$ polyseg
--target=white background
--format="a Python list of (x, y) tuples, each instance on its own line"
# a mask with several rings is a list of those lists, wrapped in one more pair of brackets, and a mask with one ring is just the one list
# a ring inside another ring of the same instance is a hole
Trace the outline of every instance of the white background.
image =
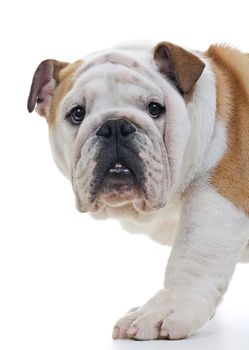
[(34, 113), (30, 116), (26, 109), (26, 102), (33, 73), (40, 61), (47, 58), (73, 61), (94, 50), (98, 50), (124, 40), (145, 39), (165, 40), (196, 49), (206, 50), (209, 44), (218, 42), (230, 43), (249, 53), (247, 1), (156, 1), (93, 1), (51, 1), (10, 1), (0, 4), (1, 47), (0, 83), (1, 95), (0, 154), (1, 169), (0, 194), (1, 207), (0, 232), (0, 349), (47, 349), (116, 349), (210, 349), (214, 350), (249, 349), (249, 265), (238, 266), (229, 290), (214, 319), (189, 339), (180, 341), (137, 342), (133, 341), (112, 341), (111, 336), (113, 323), (130, 308), (144, 302), (162, 286), (164, 270), (170, 249), (158, 245), (142, 235), (131, 235), (122, 231), (118, 223), (114, 221), (95, 221), (86, 214), (79, 214), (74, 207), (74, 196), (69, 183), (58, 171), (53, 162), (49, 147), (45, 120)]

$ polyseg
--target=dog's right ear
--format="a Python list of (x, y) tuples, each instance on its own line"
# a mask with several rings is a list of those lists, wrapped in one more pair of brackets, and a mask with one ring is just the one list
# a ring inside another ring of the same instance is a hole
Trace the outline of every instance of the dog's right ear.
[(37, 68), (34, 75), (28, 99), (27, 108), (30, 113), (36, 108), (37, 113), (44, 117), (48, 117), (48, 115), (51, 98), (55, 89), (59, 82), (59, 74), (60, 70), (66, 67), (69, 63), (59, 61), (51, 59), (48, 59), (41, 62)]

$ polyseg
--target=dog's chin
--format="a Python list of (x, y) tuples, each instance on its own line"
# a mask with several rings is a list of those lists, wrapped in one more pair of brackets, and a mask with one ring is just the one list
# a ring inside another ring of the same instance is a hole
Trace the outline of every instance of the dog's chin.
[(113, 207), (117, 207), (125, 205), (132, 202), (137, 198), (138, 194), (138, 190), (135, 188), (133, 189), (129, 188), (125, 185), (118, 190), (114, 190), (109, 192), (101, 193), (100, 193), (99, 197), (99, 201), (106, 205)]
[(99, 202), (112, 207), (116, 207), (123, 206), (135, 200), (139, 197), (140, 193), (139, 187), (137, 183), (136, 179), (132, 171), (129, 170), (118, 173), (116, 171), (115, 173), (109, 172), (105, 175), (103, 180), (99, 188), (98, 193), (98, 202)]

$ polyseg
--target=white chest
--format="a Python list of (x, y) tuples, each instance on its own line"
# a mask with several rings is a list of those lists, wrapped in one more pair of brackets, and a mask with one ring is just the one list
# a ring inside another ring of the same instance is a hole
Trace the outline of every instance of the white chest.
[(142, 214), (135, 218), (120, 219), (123, 228), (132, 233), (143, 233), (148, 235), (152, 239), (156, 241), (161, 244), (164, 244), (172, 246), (174, 242), (178, 227), (181, 211), (180, 205), (171, 207), (167, 208), (163, 208), (159, 210), (152, 214)]

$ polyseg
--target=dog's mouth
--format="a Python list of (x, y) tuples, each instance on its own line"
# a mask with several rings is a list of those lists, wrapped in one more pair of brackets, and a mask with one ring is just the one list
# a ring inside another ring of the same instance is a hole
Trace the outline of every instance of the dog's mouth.
[(120, 162), (115, 162), (109, 169), (108, 171), (108, 175), (115, 175), (128, 176), (132, 175), (132, 173), (130, 169), (125, 165)]
[(126, 202), (133, 200), (137, 195), (139, 191), (139, 187), (134, 173), (132, 169), (130, 168), (124, 163), (120, 161), (115, 161), (111, 166), (105, 173), (102, 181), (100, 184), (98, 193), (100, 198), (107, 204), (112, 205), (122, 205)]

